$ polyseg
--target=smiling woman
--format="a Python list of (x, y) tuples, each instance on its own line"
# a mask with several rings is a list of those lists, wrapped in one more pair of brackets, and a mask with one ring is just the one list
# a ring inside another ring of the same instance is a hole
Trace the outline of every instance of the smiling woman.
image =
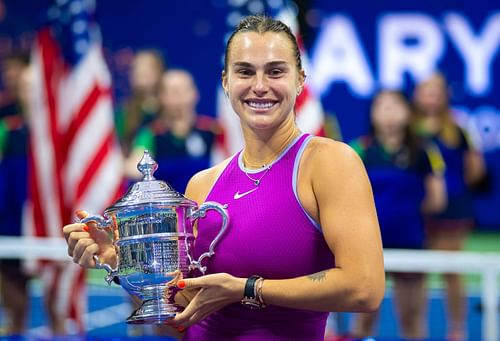
[[(251, 16), (243, 20), (228, 41), (222, 83), (231, 103), (240, 120), (245, 142), (244, 149), (227, 160), (194, 176), (187, 185), (186, 196), (199, 203), (209, 200), (226, 204), (230, 220), (227, 232), (218, 243), (215, 256), (205, 261), (210, 273), (204, 276), (180, 280), (177, 285), (180, 290), (177, 300), (187, 306), (169, 324), (184, 333), (183, 340), (323, 340), (328, 311), (372, 311), (378, 308), (384, 292), (384, 273), (381, 240), (370, 186), (363, 164), (351, 148), (342, 143), (301, 133), (295, 122), (294, 105), (305, 78), (296, 41), (289, 28), (281, 22), (264, 16)], [(92, 255), (97, 253), (111, 264), (117, 260), (106, 245), (91, 244), (82, 224), (72, 224), (63, 228), (75, 262), (88, 267), (94, 266)], [(207, 249), (220, 224), (218, 216), (207, 213), (206, 218), (200, 220), (195, 246), (195, 257)]]

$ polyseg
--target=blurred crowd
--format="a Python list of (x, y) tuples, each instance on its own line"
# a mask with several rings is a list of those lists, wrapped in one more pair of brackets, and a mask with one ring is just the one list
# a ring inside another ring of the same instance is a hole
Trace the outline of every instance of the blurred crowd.
[[(466, 132), (455, 123), (449, 103), (448, 86), (444, 75), (435, 73), (415, 87), (411, 97), (398, 90), (381, 90), (374, 96), (369, 111), (371, 125), (368, 134), (348, 142), (356, 150), (366, 167), (372, 186), (385, 248), (461, 250), (474, 224), (472, 206), (472, 192), (484, 183), (487, 173), (482, 155), (474, 147)], [(145, 149), (150, 151), (160, 166), (155, 176), (166, 181), (176, 190), (183, 193), (190, 177), (197, 172), (210, 167), (212, 151), (222, 132), (214, 115), (204, 115), (197, 112), (199, 96), (195, 78), (186, 70), (168, 68), (159, 52), (155, 50), (141, 50), (136, 53), (130, 69), (130, 96), (122, 102), (116, 104), (115, 121), (117, 134), (123, 151), (125, 175), (129, 181), (135, 181), (141, 176), (135, 168)], [(22, 236), (22, 208), (27, 195), (27, 175), (29, 130), (27, 113), (30, 72), (28, 57), (18, 52), (1, 61), (1, 74), (4, 87), (0, 101), (0, 235)], [(407, 339), (422, 339), (427, 336), (426, 295), (426, 279), (423, 273), (392, 273), (391, 277), (396, 311), (399, 319), (401, 336)], [(0, 260), (1, 305), (8, 319), (6, 334), (22, 334), (26, 329), (29, 300), (28, 284), (31, 275), (24, 271), (21, 260)], [(455, 274), (443, 274), (447, 292), (448, 340), (465, 340), (467, 336), (465, 319), (466, 309), (464, 284), (460, 276)], [(372, 336), (378, 313), (357, 315), (350, 332), (355, 337)], [(53, 334), (65, 334), (63, 319), (51, 304), (49, 294), (46, 305)]]

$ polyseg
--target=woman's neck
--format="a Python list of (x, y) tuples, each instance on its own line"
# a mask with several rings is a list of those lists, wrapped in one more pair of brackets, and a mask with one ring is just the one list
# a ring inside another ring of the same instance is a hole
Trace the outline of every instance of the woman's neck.
[(257, 169), (268, 166), (271, 163), (277, 158), (296, 137), (300, 135), (300, 130), (296, 125), (293, 116), (291, 119), (284, 122), (277, 130), (272, 131), (264, 131), (244, 130), (245, 146), (242, 157), (245, 167)]
[(404, 132), (396, 132), (389, 134), (385, 133), (381, 133), (375, 134), (377, 141), (387, 150), (392, 152), (398, 150), (404, 143)]
[(442, 128), (442, 120), (439, 116), (435, 115), (426, 115), (428, 116), (423, 116), (421, 121), (422, 127), (425, 131), (433, 135), (439, 133)]
[(181, 137), (188, 135), (192, 128), (194, 124), (196, 114), (192, 113), (187, 114), (187, 113), (180, 114), (176, 115), (171, 115), (166, 112), (162, 112), (162, 121), (164, 125), (168, 127), (171, 132), (175, 135)]

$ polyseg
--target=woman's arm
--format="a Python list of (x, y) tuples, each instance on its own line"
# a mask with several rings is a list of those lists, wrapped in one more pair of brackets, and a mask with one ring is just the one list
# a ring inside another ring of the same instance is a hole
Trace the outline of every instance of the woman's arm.
[[(262, 294), (266, 304), (271, 304), (285, 307), (321, 311), (372, 311), (378, 308), (383, 296), (385, 283), (381, 239), (370, 185), (361, 161), (352, 149), (343, 144), (326, 139), (314, 139), (306, 150), (302, 159), (299, 173), (299, 197), (306, 211), (321, 224), (325, 239), (335, 257), (336, 267), (322, 272), (292, 279), (274, 280), (263, 280)], [(227, 274), (215, 274), (184, 280), (182, 287), (199, 290), (186, 309), (175, 317), (174, 322), (184, 326), (189, 326), (231, 303), (239, 302), (242, 298), (246, 279), (233, 277)]]
[(431, 173), (425, 177), (424, 181), (425, 189), (425, 196), (422, 202), (421, 209), (422, 213), (427, 214), (431, 214), (438, 213), (444, 210), (447, 204), (446, 185), (443, 176)]
[(355, 152), (345, 144), (326, 139), (314, 138), (304, 154), (299, 173), (299, 197), (307, 212), (320, 223), (326, 241), (335, 257), (336, 268), (289, 280), (265, 280), (262, 291), (266, 303), (293, 308), (327, 311), (372, 311), (377, 309), (383, 296), (385, 286), (382, 247), (380, 233), (370, 185), (363, 164)]
[(473, 186), (479, 183), (483, 178), (486, 174), (486, 168), (484, 158), (480, 152), (472, 149), (470, 149), (465, 152), (464, 164), (465, 172), (465, 180), (468, 186)]

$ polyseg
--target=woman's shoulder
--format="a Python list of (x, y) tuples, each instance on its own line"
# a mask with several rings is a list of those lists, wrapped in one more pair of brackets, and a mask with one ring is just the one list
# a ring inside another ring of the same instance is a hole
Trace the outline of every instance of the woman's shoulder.
[(313, 137), (304, 152), (304, 164), (311, 168), (315, 172), (322, 172), (324, 168), (328, 168), (328, 171), (338, 172), (351, 170), (355, 171), (357, 165), (361, 165), (362, 162), (359, 156), (353, 148), (346, 143), (323, 137)]
[(186, 191), (186, 196), (195, 201), (201, 203), (205, 201), (205, 199), (213, 186), (232, 158), (232, 156), (219, 163), (207, 169), (201, 171), (195, 174), (190, 180), (187, 186)]
[(320, 160), (330, 160), (334, 159), (337, 161), (346, 161), (360, 159), (355, 151), (349, 144), (329, 138), (323, 137), (313, 137), (310, 142), (305, 151), (310, 154), (314, 160), (322, 161)]

